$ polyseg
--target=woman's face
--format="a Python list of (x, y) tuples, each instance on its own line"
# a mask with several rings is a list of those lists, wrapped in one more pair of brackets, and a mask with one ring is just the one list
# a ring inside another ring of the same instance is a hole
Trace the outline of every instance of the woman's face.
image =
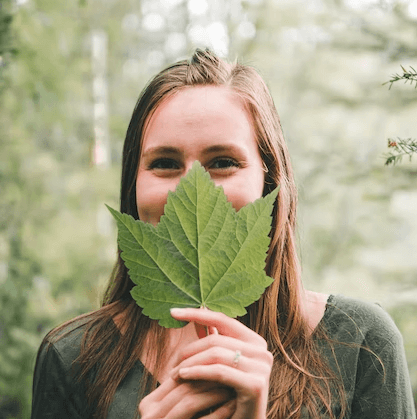
[(185, 175), (197, 159), (209, 174), (215, 184), (223, 186), (225, 194), (236, 210), (262, 196), (265, 175), (251, 120), (240, 98), (226, 87), (208, 86), (184, 88), (160, 104), (150, 119), (144, 135), (136, 183), (136, 190), (138, 213), (141, 220), (156, 225), (163, 213), (169, 191), (174, 191), (181, 177)]

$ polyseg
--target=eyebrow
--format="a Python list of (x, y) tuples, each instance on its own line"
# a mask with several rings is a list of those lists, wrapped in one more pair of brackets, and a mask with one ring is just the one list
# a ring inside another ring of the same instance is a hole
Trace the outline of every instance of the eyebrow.
[(143, 155), (142, 157), (146, 157), (148, 155), (169, 154), (181, 154), (181, 152), (179, 148), (170, 146), (156, 146), (158, 147), (153, 147), (144, 150)]
[[(182, 154), (181, 148), (170, 146), (158, 146), (152, 147), (144, 150), (142, 158), (151, 155), (159, 155), (163, 154), (168, 155), (178, 155)], [(218, 144), (209, 147), (203, 150), (204, 154), (209, 154), (219, 152), (229, 151), (239, 152), (240, 148), (235, 146), (234, 144)]]

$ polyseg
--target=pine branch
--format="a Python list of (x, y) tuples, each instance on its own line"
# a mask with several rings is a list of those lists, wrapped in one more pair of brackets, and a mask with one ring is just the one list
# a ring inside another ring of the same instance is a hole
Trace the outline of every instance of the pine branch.
[[(388, 138), (388, 147), (391, 151), (383, 156), (386, 160), (385, 165), (395, 164), (400, 162), (404, 156), (408, 156), (410, 162), (414, 153), (417, 153), (417, 141), (411, 138), (405, 139), (397, 138), (397, 140), (393, 140), (392, 138)], [(417, 72), (414, 68), (410, 66), (411, 70), (407, 70), (401, 65), (403, 71), (402, 75), (398, 74), (394, 74), (388, 82), (383, 83), (383, 85), (390, 83), (389, 89), (391, 89), (392, 85), (396, 82), (404, 79), (405, 83), (410, 82), (411, 86), (414, 82), (417, 89)]]
[(406, 82), (404, 83), (410, 82), (411, 86), (414, 82), (416, 84), (415, 88), (417, 88), (417, 72), (414, 68), (410, 66), (411, 71), (406, 70), (401, 64), (402, 71), (403, 69), (403, 74), (401, 75), (397, 73), (392, 75), (390, 80), (382, 84), (384, 85), (390, 83), (389, 90), (392, 86), (394, 82), (396, 82), (400, 80), (404, 80)]
[(408, 156), (410, 161), (412, 160), (412, 155), (417, 152), (417, 141), (410, 138), (406, 139), (402, 139), (398, 138), (396, 141), (390, 138), (388, 140), (388, 147), (390, 148), (390, 152), (383, 157), (387, 159), (386, 160), (385, 165), (395, 164), (400, 162), (404, 156)]

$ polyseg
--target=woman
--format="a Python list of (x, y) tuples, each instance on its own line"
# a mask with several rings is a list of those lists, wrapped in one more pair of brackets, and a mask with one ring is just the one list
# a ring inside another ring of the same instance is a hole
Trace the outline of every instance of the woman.
[(132, 418), (140, 414), (142, 418), (308, 418), (413, 418), (414, 412), (411, 391), (400, 334), (387, 314), (376, 306), (338, 296), (329, 296), (304, 290), (301, 283), (295, 241), (296, 190), (289, 158), (277, 113), (267, 88), (255, 69), (237, 64), (228, 64), (209, 51), (196, 50), (190, 61), (178, 62), (159, 73), (144, 90), (134, 110), (124, 144), (120, 211), (156, 225), (163, 212), (169, 190), (173, 190), (195, 160), (199, 160), (217, 185), (222, 185), (229, 200), (236, 210), (271, 191), (279, 184), (280, 190), (274, 210), (266, 273), (275, 279), (259, 300), (250, 306), (244, 318), (235, 319), (207, 310), (190, 309), (172, 310), (172, 317), (189, 322), (183, 329), (164, 329), (143, 315), (129, 293), (133, 286), (123, 262), (119, 257), (101, 309), (79, 317), (50, 332), (44, 340), (39, 351), (35, 370), (32, 418)]

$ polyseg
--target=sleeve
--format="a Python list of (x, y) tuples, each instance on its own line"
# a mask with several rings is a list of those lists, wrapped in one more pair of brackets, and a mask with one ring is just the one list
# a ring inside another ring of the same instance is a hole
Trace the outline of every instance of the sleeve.
[(402, 338), (400, 333), (396, 327), (391, 338), (380, 350), (373, 349), (374, 353), (365, 349), (361, 349), (362, 356), (358, 365), (357, 381), (352, 405), (351, 416), (352, 419), (372, 418), (379, 419), (415, 419), (416, 417), (411, 385), (407, 365)]
[(83, 408), (81, 405), (82, 397), (79, 390), (77, 391), (77, 386), (74, 382), (61, 356), (54, 346), (47, 343), (43, 343), (38, 352), (33, 379), (32, 408), (31, 419), (80, 419), (86, 417), (81, 415)]

